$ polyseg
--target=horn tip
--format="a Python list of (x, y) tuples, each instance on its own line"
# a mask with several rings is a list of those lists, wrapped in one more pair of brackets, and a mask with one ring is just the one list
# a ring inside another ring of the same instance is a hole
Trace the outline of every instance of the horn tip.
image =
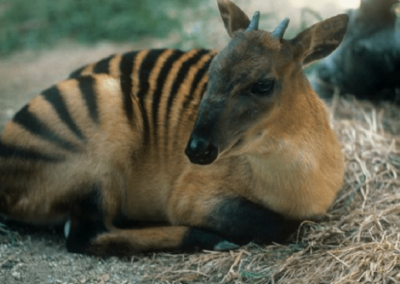
[(260, 11), (257, 11), (253, 14), (252, 21), (256, 21), (258, 24), (260, 17)]
[(290, 20), (287, 16), (286, 19), (285, 17), (274, 31), (273, 29), (272, 36), (275, 38), (282, 39), (285, 32), (289, 24)]
[(260, 13), (261, 12), (257, 11), (253, 14), (253, 16), (248, 28), (247, 27), (246, 32), (250, 32), (258, 29), (259, 21), (260, 17)]
[(284, 18), (283, 20), (286, 26), (287, 25), (288, 25), (290, 21), (290, 18), (288, 17)]

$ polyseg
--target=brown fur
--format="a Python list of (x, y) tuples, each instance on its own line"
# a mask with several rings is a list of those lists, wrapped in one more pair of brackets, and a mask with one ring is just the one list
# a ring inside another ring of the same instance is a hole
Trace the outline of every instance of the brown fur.
[[(196, 50), (187, 52), (171, 66), (162, 91), (157, 122), (153, 121), (152, 108), (157, 79), (165, 61), (174, 51), (166, 50), (159, 56), (149, 75), (149, 87), (142, 107), (139, 102), (141, 64), (150, 51), (145, 49), (136, 55), (132, 75), (132, 96), (133, 122), (126, 119), (120, 81), (119, 63), (122, 57), (118, 54), (111, 59), (109, 74), (93, 75), (100, 124), (95, 124), (84, 102), (78, 85), (84, 77), (63, 81), (57, 85), (73, 118), (84, 134), (86, 140), (79, 139), (57, 115), (54, 109), (41, 95), (29, 102), (28, 109), (49, 126), (52, 131), (73, 145), (77, 150), (72, 152), (33, 135), (12, 121), (7, 124), (0, 138), (1, 143), (35, 150), (42, 153), (59, 157), (63, 162), (28, 161), (0, 156), (0, 169), (18, 169), (22, 175), (13, 177), (0, 173), (0, 207), (0, 212), (18, 220), (43, 224), (65, 220), (69, 216), (75, 216), (71, 221), (73, 229), (79, 225), (79, 216), (86, 214), (78, 201), (90, 193), (94, 184), (100, 189), (99, 198), (106, 232), (96, 235), (83, 251), (102, 255), (115, 253), (126, 254), (155, 250), (178, 249), (191, 227), (207, 227), (208, 216), (223, 200), (240, 197), (262, 206), (291, 219), (312, 218), (326, 213), (340, 188), (343, 176), (343, 157), (338, 143), (329, 125), (327, 110), (311, 88), (302, 71), (303, 64), (318, 58), (314, 51), (328, 44), (337, 46), (342, 38), (331, 41), (333, 32), (344, 29), (346, 20), (339, 16), (314, 26), (291, 41), (272, 38), (270, 33), (264, 31), (242, 32), (250, 21), (237, 6), (228, 1), (218, 1), (224, 23), (233, 39), (232, 43), (214, 58), (210, 71), (203, 75), (187, 107), (182, 109), (196, 73), (216, 53), (212, 51), (202, 56), (189, 70), (173, 100), (170, 120), (166, 121), (167, 105), (173, 83), (183, 63), (197, 54)], [(217, 133), (216, 140), (220, 151), (217, 159), (208, 166), (193, 165), (184, 154), (189, 135), (196, 130), (195, 120), (201, 107), (197, 123), (218, 110), (209, 133)], [(276, 80), (277, 88), (269, 98), (252, 98), (261, 109), (251, 109), (242, 125), (235, 115), (237, 111), (244, 113), (247, 105), (241, 106), (240, 95), (261, 73)], [(116, 228), (113, 223), (114, 219), (122, 215), (134, 220), (163, 222), (172, 226), (124, 230)], [(239, 72), (246, 72), (247, 82), (236, 83), (228, 95), (223, 92), (223, 87), (236, 80)], [(149, 144), (144, 144), (145, 123), (144, 112), (149, 120), (150, 133), (157, 127), (157, 133), (151, 134)], [(81, 75), (93, 74), (95, 63), (81, 70)], [(208, 88), (202, 101), (202, 91), (208, 81)], [(224, 109), (213, 108), (217, 104), (224, 104)]]

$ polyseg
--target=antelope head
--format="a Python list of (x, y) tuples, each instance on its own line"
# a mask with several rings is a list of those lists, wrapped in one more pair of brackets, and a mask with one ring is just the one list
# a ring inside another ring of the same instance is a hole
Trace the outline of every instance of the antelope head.
[[(282, 39), (290, 19), (284, 19), (273, 32), (259, 30), (258, 25), (260, 13), (256, 11), (251, 21), (241, 9), (228, 0), (217, 0), (222, 20), (231, 40), (227, 46), (215, 56), (210, 66), (208, 86), (200, 105), (199, 113), (186, 148), (186, 154), (192, 163), (207, 165), (222, 157), (260, 151), (259, 145), (264, 143), (266, 138), (281, 130), (286, 131), (292, 121), (296, 124), (296, 118), (313, 111), (311, 106), (303, 102), (317, 99), (302, 71), (304, 66), (329, 54), (339, 45), (342, 40), (346, 30), (348, 19), (348, 15), (339, 15), (321, 22), (303, 31), (291, 40)], [(299, 103), (308, 108), (298, 112), (299, 108), (292, 107)]]

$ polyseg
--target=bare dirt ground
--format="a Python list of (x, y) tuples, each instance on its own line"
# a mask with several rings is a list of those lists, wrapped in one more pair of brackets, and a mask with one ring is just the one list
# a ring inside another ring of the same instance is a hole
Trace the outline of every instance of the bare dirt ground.
[[(276, 244), (260, 247), (251, 244), (231, 252), (213, 252), (207, 251), (191, 254), (170, 254), (162, 253), (134, 256), (130, 258), (99, 258), (67, 253), (65, 247), (61, 228), (39, 228), (9, 223), (7, 228), (0, 225), (0, 283), (14, 284), (21, 283), (77, 284), (168, 283), (368, 283), (400, 283), (400, 108), (386, 103), (378, 105), (335, 97), (329, 107), (334, 128), (342, 143), (347, 165), (343, 189), (327, 216), (318, 223), (304, 222), (297, 234), (293, 236), (289, 244)], [(0, 61), (0, 128), (24, 104), (41, 90), (66, 77), (70, 72), (84, 63), (99, 59), (111, 53), (130, 49), (130, 47), (105, 44), (90, 48), (67, 44), (40, 54), (25, 52)]]

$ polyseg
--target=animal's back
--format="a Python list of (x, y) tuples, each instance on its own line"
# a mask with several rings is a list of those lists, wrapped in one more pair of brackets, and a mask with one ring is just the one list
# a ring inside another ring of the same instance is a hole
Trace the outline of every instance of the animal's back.
[[(208, 66), (215, 52), (206, 50), (193, 50), (186, 52), (170, 49), (146, 50), (111, 56), (95, 64), (86, 66), (71, 74), (71, 79), (62, 82), (44, 91), (16, 114), (13, 120), (7, 123), (0, 137), (0, 180), (4, 194), (13, 191), (17, 196), (26, 191), (26, 198), (13, 200), (8, 197), (7, 204), (2, 208), (12, 208), (13, 212), (2, 212), (27, 221), (63, 220), (68, 213), (68, 201), (81, 190), (91, 190), (87, 185), (100, 180), (105, 176), (119, 177), (121, 190), (126, 192), (126, 207), (123, 211), (136, 211), (144, 219), (160, 219), (160, 208), (165, 207), (159, 197), (165, 195), (162, 191), (169, 190), (184, 166), (188, 162), (184, 155), (184, 149), (198, 111), (198, 107), (208, 79)], [(59, 207), (59, 214), (47, 215), (54, 210), (54, 206)], [(33, 220), (26, 220), (26, 216), (35, 216)]]
[(83, 75), (104, 73), (120, 79), (121, 88), (124, 94), (124, 102), (128, 102), (124, 106), (128, 120), (132, 121), (132, 110), (130, 106), (131, 99), (137, 103), (141, 111), (142, 130), (143, 139), (142, 143), (145, 153), (150, 155), (147, 160), (153, 156), (157, 159), (157, 163), (160, 164), (160, 159), (170, 159), (169, 155), (177, 150), (184, 149), (198, 111), (200, 101), (207, 85), (209, 65), (216, 52), (202, 49), (194, 49), (186, 52), (172, 49), (152, 49), (114, 55), (95, 63), (84, 66), (71, 74), (70, 78), (78, 78)]

